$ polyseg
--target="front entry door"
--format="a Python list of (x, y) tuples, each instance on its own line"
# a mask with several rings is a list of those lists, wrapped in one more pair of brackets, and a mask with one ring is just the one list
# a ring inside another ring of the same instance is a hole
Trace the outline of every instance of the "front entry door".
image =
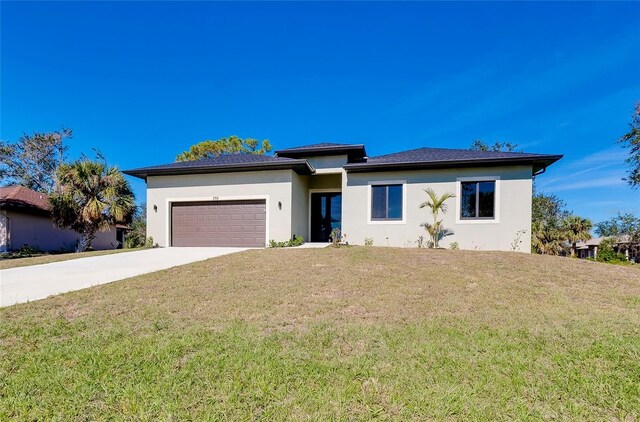
[(337, 228), (341, 230), (341, 192), (324, 192), (322, 193), (311, 193), (311, 225), (310, 229), (311, 235), (311, 242), (330, 242), (330, 234), (333, 229)]

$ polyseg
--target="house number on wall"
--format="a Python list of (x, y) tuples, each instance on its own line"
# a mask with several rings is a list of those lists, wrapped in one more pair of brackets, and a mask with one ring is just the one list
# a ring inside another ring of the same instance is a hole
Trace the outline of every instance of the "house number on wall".
[(217, 200), (220, 198), (217, 196), (213, 196), (212, 198), (213, 200)]

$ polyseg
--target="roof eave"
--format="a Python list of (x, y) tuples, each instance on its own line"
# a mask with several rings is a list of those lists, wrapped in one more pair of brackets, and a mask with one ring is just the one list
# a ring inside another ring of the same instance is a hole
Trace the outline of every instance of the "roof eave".
[(400, 170), (440, 169), (447, 168), (472, 167), (502, 166), (513, 165), (532, 164), (534, 174), (539, 169), (545, 168), (561, 159), (564, 155), (547, 155), (549, 156), (501, 158), (489, 159), (452, 160), (432, 162), (420, 162), (416, 161), (410, 162), (386, 163), (360, 163), (348, 164), (344, 166), (345, 171), (349, 173)]
[(204, 174), (217, 173), (223, 173), (253, 171), (280, 170), (292, 170), (299, 174), (304, 175), (314, 174), (315, 170), (306, 160), (297, 160), (285, 163), (274, 162), (262, 163), (251, 163), (227, 165), (188, 167), (153, 169), (155, 168), (142, 168), (122, 171), (125, 174), (147, 180), (147, 176), (173, 175)]
[(306, 148), (300, 148), (286, 149), (275, 151), (275, 155), (279, 157), (294, 157), (315, 156), (338, 155), (340, 153), (349, 154), (349, 152), (357, 152), (356, 156), (366, 156), (366, 150), (364, 144), (352, 144), (354, 145), (333, 146)]

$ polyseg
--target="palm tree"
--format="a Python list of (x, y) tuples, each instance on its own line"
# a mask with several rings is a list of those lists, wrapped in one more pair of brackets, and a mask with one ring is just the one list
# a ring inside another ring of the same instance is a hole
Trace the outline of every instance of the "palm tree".
[(129, 184), (120, 171), (115, 167), (111, 167), (102, 161), (93, 161), (83, 158), (70, 164), (62, 164), (59, 168), (57, 174), (58, 185), (55, 193), (51, 195), (50, 200), (53, 221), (59, 227), (72, 229), (80, 234), (80, 239), (76, 247), (76, 252), (81, 252), (88, 249), (99, 230), (106, 230), (115, 223), (129, 223), (135, 209), (134, 196)]
[(534, 221), (532, 224), (532, 248), (537, 254), (558, 255), (563, 249), (562, 245), (564, 233), (552, 224), (549, 224), (544, 221)]
[(575, 257), (577, 242), (580, 241), (586, 241), (592, 237), (590, 231), (592, 227), (592, 222), (588, 219), (573, 215), (566, 218), (563, 222), (562, 228), (566, 238), (571, 244), (571, 257)]
[(433, 224), (423, 223), (422, 225), (428, 233), (431, 239), (431, 243), (434, 248), (438, 248), (440, 238), (449, 233), (448, 230), (443, 228), (442, 224), (442, 220), (438, 220), (439, 212), (446, 213), (448, 207), (445, 201), (456, 196), (451, 193), (445, 193), (439, 196), (436, 193), (433, 189), (429, 188), (424, 190), (428, 196), (428, 200), (420, 204), (420, 208), (429, 208), (433, 216)]

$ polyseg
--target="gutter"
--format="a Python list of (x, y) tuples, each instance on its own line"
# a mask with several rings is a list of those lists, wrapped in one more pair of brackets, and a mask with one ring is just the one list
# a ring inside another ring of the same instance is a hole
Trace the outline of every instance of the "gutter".
[(295, 160), (291, 159), (285, 163), (279, 162), (245, 163), (239, 164), (188, 166), (178, 166), (162, 168), (152, 167), (127, 170), (122, 172), (125, 174), (147, 180), (147, 176), (201, 174), (232, 172), (255, 171), (278, 170), (293, 170), (300, 174), (311, 174), (315, 173), (315, 169), (305, 160)]
[(343, 167), (347, 173), (383, 171), (403, 169), (407, 170), (418, 169), (436, 169), (456, 167), (480, 167), (498, 165), (511, 165), (526, 164), (530, 163), (534, 165), (537, 163), (541, 165), (541, 168), (545, 168), (564, 157), (563, 155), (547, 155), (535, 157), (522, 157), (500, 158), (484, 159), (476, 160), (472, 159), (466, 160), (453, 160), (441, 161), (419, 162), (374, 163), (348, 164)]

